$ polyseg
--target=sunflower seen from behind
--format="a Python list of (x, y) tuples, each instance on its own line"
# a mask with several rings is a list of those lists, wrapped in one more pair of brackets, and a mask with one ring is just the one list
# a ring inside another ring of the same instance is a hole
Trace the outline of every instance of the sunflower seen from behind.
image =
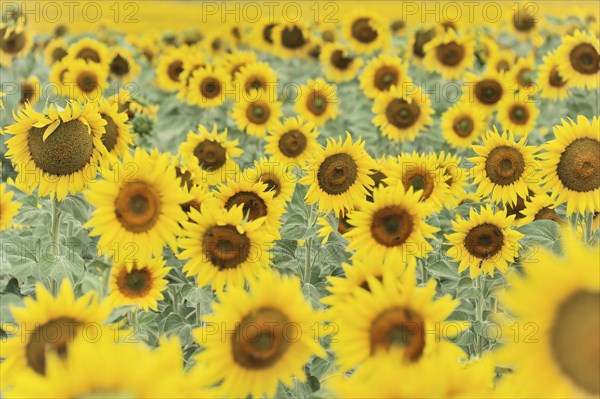
[(274, 160), (278, 160), (291, 166), (303, 166), (319, 147), (317, 141), (318, 133), (313, 123), (307, 121), (301, 117), (289, 117), (278, 123), (274, 128), (270, 130), (266, 138), (265, 152)]
[(442, 114), (441, 121), (442, 135), (450, 146), (454, 148), (468, 148), (477, 141), (488, 125), (485, 113), (477, 107), (473, 107), (468, 101), (459, 101)]
[(569, 86), (590, 89), (597, 89), (600, 85), (600, 44), (598, 38), (589, 33), (578, 30), (571, 35), (564, 37), (560, 46), (555, 50), (558, 63), (557, 67), (561, 77), (567, 81)]
[(253, 89), (248, 93), (241, 94), (240, 98), (234, 104), (231, 115), (239, 130), (244, 131), (249, 135), (260, 138), (265, 137), (267, 132), (278, 122), (282, 114), (281, 108), (282, 104), (274, 98), (272, 94), (257, 89)]
[(340, 101), (337, 95), (337, 86), (329, 83), (320, 78), (315, 80), (310, 80), (304, 85), (300, 87), (294, 107), (295, 112), (300, 116), (312, 122), (317, 126), (322, 126), (328, 121), (337, 118), (339, 111), (339, 105)]
[(374, 99), (380, 94), (389, 91), (393, 86), (401, 87), (412, 84), (412, 80), (408, 75), (408, 65), (400, 57), (382, 54), (377, 57), (370, 60), (364, 69), (360, 77), (360, 86), (364, 94), (368, 97)]

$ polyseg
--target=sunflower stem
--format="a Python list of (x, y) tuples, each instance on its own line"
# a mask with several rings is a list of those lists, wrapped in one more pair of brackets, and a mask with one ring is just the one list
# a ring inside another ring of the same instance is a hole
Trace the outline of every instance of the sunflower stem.
[[(476, 280), (476, 285), (478, 289), (478, 295), (475, 301), (475, 312), (476, 322), (479, 324), (483, 322), (483, 313), (485, 302), (483, 291), (483, 278), (481, 273)], [(481, 356), (483, 349), (483, 338), (480, 334), (476, 333), (476, 355)]]
[[(55, 197), (52, 201), (52, 214), (50, 234), (51, 248), (51, 253), (55, 259), (59, 255), (59, 251), (58, 244), (59, 246), (60, 228), (61, 218), (62, 214), (58, 206), (58, 201)], [(57, 282), (54, 278), (50, 278), (50, 291), (55, 297), (57, 293)]]
[(594, 214), (591, 212), (587, 212), (585, 216), (584, 240), (584, 242), (589, 243), (587, 244), (591, 243), (591, 240), (594, 232), (593, 229), (593, 222)]
[(195, 307), (196, 308), (195, 310), (196, 322), (197, 326), (200, 326), (201, 324), (202, 312), (202, 307), (200, 302), (198, 302)]
[(305, 245), (306, 247), (304, 271), (303, 281), (306, 283), (310, 283), (311, 263), (311, 255), (312, 237), (309, 237), (306, 241)]

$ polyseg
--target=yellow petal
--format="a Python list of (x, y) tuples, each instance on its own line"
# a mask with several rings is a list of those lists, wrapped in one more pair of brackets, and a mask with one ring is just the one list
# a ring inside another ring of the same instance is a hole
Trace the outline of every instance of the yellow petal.
[(43, 138), (44, 143), (48, 137), (57, 129), (61, 122), (61, 121), (57, 119), (48, 126), (44, 133)]

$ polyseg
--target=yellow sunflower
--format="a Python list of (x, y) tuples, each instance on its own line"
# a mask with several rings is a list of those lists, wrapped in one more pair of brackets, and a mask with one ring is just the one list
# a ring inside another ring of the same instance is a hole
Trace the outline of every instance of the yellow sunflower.
[(12, 63), (14, 58), (17, 58), (26, 55), (31, 49), (33, 45), (33, 38), (30, 30), (26, 28), (21, 21), (14, 26), (2, 26), (0, 23), (0, 64), (9, 67)]
[(98, 64), (102, 64), (105, 67), (110, 62), (108, 49), (104, 43), (94, 39), (85, 37), (68, 47), (68, 57), (72, 60), (81, 60)]
[(49, 106), (45, 115), (34, 111), (28, 104), (15, 117), (16, 123), (7, 127), (6, 133), (15, 135), (6, 142), (8, 148), (6, 154), (15, 166), (18, 173), (17, 181), (30, 189), (38, 187), (38, 195), (55, 197), (59, 200), (64, 199), (68, 193), (75, 194), (96, 178), (99, 163), (102, 157), (106, 155), (106, 150), (100, 139), (105, 131), (105, 123), (94, 104), (88, 103), (82, 106), (77, 103), (68, 103), (65, 109), (61, 110), (53, 104)]
[(473, 107), (468, 101), (460, 101), (442, 114), (441, 121), (442, 134), (449, 145), (455, 148), (470, 148), (474, 143), (478, 142), (480, 136), (487, 127), (486, 114), (477, 107)]
[(146, 311), (149, 309), (157, 311), (157, 303), (164, 299), (163, 292), (166, 289), (168, 282), (165, 278), (171, 268), (165, 266), (165, 261), (161, 259), (155, 259), (153, 258), (143, 263), (133, 262), (122, 262), (114, 263), (111, 271), (109, 285), (109, 301), (116, 307), (132, 305)]
[(425, 45), (435, 37), (438, 31), (437, 27), (430, 24), (427, 25), (418, 29), (410, 36), (408, 46), (408, 53), (405, 58), (412, 60), (410, 61), (417, 65), (422, 66), (424, 59), (426, 54), (424, 49)]
[(65, 85), (65, 77), (70, 65), (71, 60), (64, 58), (62, 60), (57, 62), (52, 65), (48, 76), (49, 84), (53, 90), (56, 95), (65, 97), (68, 96), (69, 90)]
[(186, 215), (179, 205), (188, 201), (189, 197), (180, 187), (174, 168), (170, 163), (169, 154), (163, 154), (153, 160), (146, 151), (138, 148), (133, 154), (126, 153), (122, 161), (113, 163), (113, 169), (102, 169), (103, 180), (95, 182), (85, 194), (85, 198), (95, 208), (90, 219), (83, 227), (91, 228), (90, 236), (100, 236), (98, 243), (98, 254), (107, 254), (116, 263), (137, 261), (143, 263), (152, 256), (161, 256), (165, 243), (176, 249), (175, 239), (180, 230), (178, 223), (186, 221)]
[(231, 114), (231, 116), (235, 121), (239, 130), (245, 131), (249, 135), (257, 137), (265, 137), (267, 132), (274, 127), (282, 115), (281, 102), (277, 101), (268, 93), (256, 89), (252, 89), (249, 93), (241, 96), (234, 104)]
[(522, 136), (527, 137), (534, 129), (539, 111), (536, 105), (536, 100), (521, 93), (511, 96), (506, 96), (498, 105), (496, 118), (504, 130), (512, 132), (516, 136)]
[(180, 144), (179, 151), (186, 164), (194, 176), (194, 183), (204, 185), (215, 185), (226, 181), (228, 177), (237, 178), (239, 171), (239, 167), (234, 159), (241, 155), (243, 151), (237, 147), (239, 140), (227, 140), (227, 129), (219, 134), (215, 123), (210, 133), (203, 125), (198, 125), (198, 133), (189, 132), (186, 141)]
[(68, 45), (66, 41), (62, 38), (54, 38), (47, 44), (44, 50), (44, 58), (47, 65), (52, 65), (57, 62), (61, 61), (68, 53)]
[(266, 138), (265, 152), (274, 159), (291, 166), (303, 167), (311, 156), (318, 150), (319, 146), (317, 142), (317, 138), (319, 134), (312, 122), (305, 121), (302, 117), (289, 117), (282, 122), (278, 122), (269, 132)]
[(582, 213), (600, 211), (600, 120), (595, 116), (591, 122), (585, 117), (580, 115), (575, 123), (572, 119), (562, 121), (562, 125), (554, 126), (555, 139), (543, 145), (546, 151), (539, 156), (543, 159), (541, 165), (544, 189), (553, 191), (551, 197), (558, 203), (567, 203), (567, 217), (575, 212)]
[(302, 117), (312, 122), (317, 126), (322, 126), (328, 121), (337, 118), (339, 111), (339, 100), (337, 96), (337, 86), (333, 84), (327, 83), (324, 79), (320, 78), (315, 80), (308, 80), (307, 84), (300, 87), (298, 93), (294, 107), (295, 112)]
[(263, 182), (266, 186), (265, 191), (273, 191), (275, 199), (285, 202), (290, 201), (294, 191), (297, 179), (293, 166), (276, 159), (261, 157), (258, 161), (254, 161), (254, 167), (243, 169), (241, 178), (253, 183), (258, 182)]
[(489, 60), (499, 51), (499, 47), (494, 38), (489, 35), (484, 34), (480, 35), (477, 35), (477, 41), (475, 47), (475, 55), (477, 59), (480, 64), (484, 65), (488, 64)]
[(325, 77), (329, 80), (338, 83), (351, 80), (356, 77), (363, 62), (361, 58), (356, 57), (350, 54), (350, 50), (346, 47), (340, 44), (334, 43), (327, 43), (321, 48), (320, 61), (325, 73)]
[(140, 65), (135, 60), (130, 52), (124, 48), (118, 47), (113, 49), (109, 52), (108, 65), (110, 75), (115, 78), (124, 83), (132, 82), (139, 74), (141, 70)]
[(527, 57), (519, 58), (508, 74), (507, 79), (510, 82), (511, 88), (516, 84), (521, 96), (532, 95), (536, 94), (537, 90), (534, 77), (535, 71), (535, 60), (533, 54)]
[(473, 279), (481, 274), (488, 274), (493, 277), (495, 268), (502, 273), (506, 273), (510, 264), (517, 258), (521, 246), (518, 241), (524, 236), (520, 232), (510, 229), (515, 219), (514, 215), (507, 216), (505, 211), (494, 211), (491, 206), (481, 207), (479, 214), (474, 208), (470, 208), (469, 219), (463, 219), (460, 215), (452, 224), (455, 233), (444, 235), (451, 246), (447, 253), (455, 262), (459, 262), (458, 273), (470, 268), (470, 277)]
[(521, 224), (525, 224), (537, 220), (552, 220), (562, 225), (563, 221), (554, 209), (557, 205), (555, 201), (549, 196), (544, 193), (539, 193), (534, 196), (530, 197), (529, 201), (525, 201), (524, 208), (521, 212), (524, 216), (521, 220)]
[(230, 79), (232, 82), (236, 80), (236, 75), (240, 72), (242, 68), (248, 65), (258, 63), (258, 58), (255, 52), (249, 51), (238, 51), (233, 52), (229, 54), (224, 55), (221, 59), (221, 66), (226, 69), (230, 76)]
[(398, 57), (382, 54), (368, 62), (361, 75), (360, 80), (360, 86), (364, 94), (368, 97), (372, 99), (376, 98), (380, 94), (388, 91), (393, 87), (404, 87), (407, 85), (412, 85), (412, 81), (408, 74), (408, 65)]
[(467, 195), (466, 187), (468, 186), (468, 173), (466, 169), (462, 167), (463, 163), (463, 159), (457, 155), (441, 151), (436, 154), (430, 154), (429, 157), (435, 158), (439, 166), (444, 172), (443, 178), (448, 187), (453, 199), (447, 199), (444, 204), (445, 207), (453, 207), (457, 205), (457, 201)]
[(251, 42), (254, 48), (268, 52), (273, 51), (274, 44), (273, 29), (278, 25), (278, 21), (273, 18), (265, 18), (252, 25)]
[(156, 83), (158, 87), (166, 91), (173, 92), (179, 89), (181, 85), (181, 75), (183, 71), (184, 62), (186, 61), (187, 56), (183, 48), (172, 49), (172, 48), (164, 52), (158, 61), (156, 69)]
[(0, 186), (0, 231), (12, 228), (13, 226), (13, 219), (15, 215), (17, 215), (22, 203), (12, 200), (15, 193), (11, 191), (7, 191), (7, 186), (4, 182)]
[(556, 54), (560, 76), (565, 80), (567, 80), (570, 87), (578, 87), (590, 89), (597, 89), (600, 85), (600, 46), (598, 38), (589, 33), (578, 30), (572, 35), (566, 36), (563, 40), (561, 44), (556, 50)]
[(189, 101), (188, 98), (190, 88), (191, 80), (195, 72), (199, 70), (210, 66), (203, 52), (187, 52), (183, 61), (182, 70), (178, 77), (180, 83), (178, 88), (177, 97), (182, 101)]
[(220, 106), (225, 102), (227, 94), (229, 91), (230, 82), (229, 77), (224, 69), (208, 65), (208, 66), (195, 70), (191, 78), (187, 90), (187, 101), (192, 104), (196, 105), (201, 108), (207, 108)]
[(39, 102), (41, 95), (41, 87), (39, 79), (35, 76), (31, 76), (21, 83), (20, 86), (21, 97), (19, 101), (19, 106), (22, 107), (27, 103), (33, 106)]
[(508, 8), (513, 12), (508, 12), (504, 14), (508, 26), (512, 29), (512, 33), (518, 40), (531, 43), (535, 47), (539, 47), (544, 44), (544, 38), (541, 33), (543, 26), (542, 13), (539, 12), (538, 7), (529, 2), (522, 0), (520, 0)]
[(343, 235), (349, 242), (347, 249), (356, 251), (353, 257), (375, 263), (384, 263), (392, 259), (399, 260), (405, 264), (413, 257), (423, 258), (432, 250), (432, 246), (425, 239), (432, 238), (437, 229), (425, 223), (425, 219), (431, 212), (431, 208), (418, 204), (422, 193), (411, 188), (405, 191), (403, 185), (392, 185), (385, 188), (375, 189), (372, 196), (373, 202), (361, 202), (359, 210), (350, 211), (347, 223), (353, 227)]
[(278, 82), (277, 74), (267, 62), (256, 62), (254, 63), (249, 63), (241, 67), (235, 74), (235, 78), (233, 82), (234, 88), (239, 97), (243, 98), (248, 96), (252, 91), (253, 89), (264, 92), (267, 97), (270, 98), (276, 96), (276, 90)]
[(184, 231), (178, 243), (183, 250), (179, 253), (178, 257), (187, 261), (182, 270), (190, 276), (196, 276), (196, 281), (199, 287), (210, 285), (214, 290), (223, 291), (226, 285), (230, 289), (236, 286), (243, 287), (245, 281), (257, 275), (260, 270), (268, 267), (271, 256), (269, 252), (271, 248), (274, 237), (266, 232), (262, 226), (266, 219), (261, 218), (250, 221), (245, 220), (243, 206), (235, 206), (228, 210), (215, 201), (208, 201), (202, 206), (201, 213), (194, 209), (190, 209), (188, 215), (191, 221), (183, 223)]
[(355, 9), (347, 15), (345, 19), (342, 23), (342, 28), (344, 36), (354, 51), (361, 54), (370, 54), (377, 50), (381, 49), (388, 46), (390, 42), (390, 28), (382, 18), (378, 14), (363, 8), (359, 9)]
[(537, 80), (537, 84), (540, 91), (540, 97), (555, 100), (563, 100), (569, 95), (569, 88), (568, 81), (562, 77), (558, 69), (559, 61), (555, 52), (550, 52), (543, 57), (543, 61), (539, 66)]
[(491, 75), (495, 73), (498, 74), (509, 74), (513, 68), (517, 59), (517, 55), (511, 50), (505, 49), (500, 50), (496, 48), (496, 51), (492, 53), (489, 59), (486, 63), (487, 68), (486, 69)]
[(306, 50), (311, 42), (311, 35), (307, 28), (301, 22), (283, 22), (273, 28), (272, 34), (274, 45), (273, 49), (275, 53), (283, 58), (301, 57), (306, 54)]
[(158, 105), (152, 105), (143, 99), (134, 97), (131, 92), (125, 89), (120, 89), (118, 92), (108, 98), (109, 104), (118, 104), (118, 111), (121, 112), (125, 111), (130, 122), (137, 115), (143, 115), (153, 120), (157, 120)]
[(293, 385), (295, 379), (305, 380), (304, 366), (314, 354), (325, 358), (328, 356), (319, 344), (318, 324), (322, 319), (313, 309), (302, 293), (300, 282), (297, 277), (283, 276), (268, 270), (261, 273), (259, 279), (249, 280), (250, 293), (242, 287), (233, 287), (219, 297), (219, 302), (213, 304), (214, 314), (204, 317), (204, 327), (193, 332), (199, 345), (205, 349), (196, 356), (197, 363), (202, 365), (199, 376), (206, 386), (220, 385), (214, 390), (214, 397), (246, 397), (250, 394), (254, 397), (275, 397), (279, 382), (289, 386)]
[(105, 133), (102, 135), (101, 140), (108, 153), (118, 158), (122, 157), (128, 152), (130, 147), (133, 143), (133, 136), (131, 133), (131, 125), (127, 123), (128, 117), (126, 111), (119, 112), (117, 104), (104, 100), (100, 101), (98, 110), (102, 118), (106, 122), (105, 129)]
[(431, 102), (428, 96), (417, 86), (413, 86), (408, 90), (403, 90), (397, 87), (379, 95), (375, 100), (372, 109), (374, 114), (373, 123), (378, 126), (383, 135), (394, 141), (412, 141), (416, 138), (417, 134), (427, 126), (433, 123), (432, 115), (434, 111), (431, 106)]
[(439, 34), (424, 46), (425, 56), (423, 62), (429, 71), (439, 73), (444, 79), (451, 80), (458, 80), (467, 69), (471, 68), (475, 60), (474, 50), (475, 40), (471, 35), (458, 35), (455, 30), (451, 29), (443, 34)]
[(517, 142), (511, 132), (500, 133), (495, 129), (487, 133), (482, 146), (477, 145), (472, 147), (477, 156), (468, 159), (474, 163), (473, 172), (473, 184), (477, 186), (477, 195), (486, 196), (491, 194), (492, 200), (496, 202), (515, 204), (518, 196), (524, 198), (528, 196), (528, 185), (535, 176), (539, 166), (535, 158), (538, 149), (533, 146), (525, 146), (526, 136)]
[(504, 72), (497, 72), (488, 70), (483, 74), (478, 76), (471, 73), (466, 73), (464, 80), (464, 90), (468, 91), (462, 95), (467, 95), (467, 100), (473, 107), (477, 107), (487, 114), (486, 116), (490, 115), (497, 107), (500, 102), (503, 98), (510, 97), (512, 93), (506, 81), (506, 77)]
[(338, 142), (333, 139), (328, 139), (326, 147), (319, 150), (306, 170), (306, 175), (298, 181), (302, 184), (310, 186), (306, 195), (305, 200), (310, 204), (318, 204), (318, 210), (326, 212), (333, 211), (337, 213), (353, 209), (356, 204), (363, 200), (368, 193), (367, 188), (373, 186), (374, 182), (370, 176), (370, 171), (374, 166), (374, 161), (364, 149), (365, 142), (360, 139), (353, 143), (349, 132), (347, 132), (345, 142), (341, 137)]
[(99, 102), (103, 97), (103, 91), (109, 87), (107, 81), (108, 75), (106, 67), (103, 65), (78, 59), (79, 60), (69, 61), (68, 70), (65, 72), (63, 81), (66, 92), (65, 94), (69, 97), (78, 100), (83, 100), (91, 102)]
[[(573, 236), (566, 234), (562, 241), (563, 255), (557, 255), (544, 248), (537, 252), (535, 262), (524, 263), (525, 273), (514, 273), (509, 276), (510, 289), (500, 298), (514, 317), (503, 326), (503, 335), (506, 339), (506, 345), (499, 354), (499, 360), (505, 365), (515, 368), (517, 374), (523, 377), (519, 387), (524, 397), (597, 397), (600, 393), (600, 353), (597, 349), (600, 330), (600, 259), (598, 255), (599, 247), (588, 248)], [(520, 334), (518, 339), (510, 339), (516, 334)], [(536, 326), (533, 334), (530, 326)], [(516, 324), (519, 330), (514, 330)]]

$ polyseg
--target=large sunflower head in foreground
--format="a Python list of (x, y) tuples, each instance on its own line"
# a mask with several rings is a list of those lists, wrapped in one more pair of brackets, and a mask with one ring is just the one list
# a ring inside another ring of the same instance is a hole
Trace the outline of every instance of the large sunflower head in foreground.
[(408, 75), (408, 65), (399, 57), (387, 55), (381, 55), (370, 60), (360, 76), (360, 87), (367, 97), (375, 99), (380, 94), (389, 91), (393, 86), (400, 87), (412, 84), (412, 80)]
[(306, 85), (300, 87), (294, 108), (295, 112), (299, 115), (319, 126), (323, 125), (329, 120), (335, 119), (338, 115), (338, 110), (340, 101), (337, 95), (337, 86), (329, 83), (320, 78), (315, 80), (309, 80)]
[(355, 9), (353, 12), (349, 13), (342, 25), (343, 32), (345, 37), (350, 44), (353, 50), (361, 54), (369, 54), (388, 45), (390, 41), (390, 31), (389, 27), (381, 17), (375, 13), (364, 9)]
[(295, 118), (290, 116), (282, 122), (277, 124), (269, 133), (266, 139), (265, 152), (274, 159), (293, 166), (303, 166), (319, 147), (317, 140), (318, 134), (313, 123), (305, 121), (302, 117)]
[(448, 251), (448, 255), (452, 257), (455, 262), (460, 262), (458, 269), (459, 273), (470, 267), (470, 277), (474, 278), (483, 273), (494, 276), (494, 269), (498, 269), (501, 273), (505, 273), (508, 269), (509, 264), (515, 260), (521, 247), (518, 241), (522, 238), (523, 234), (511, 229), (515, 216), (507, 216), (505, 211), (494, 211), (489, 205), (481, 208), (479, 213), (471, 207), (468, 220), (458, 216), (457, 220), (452, 222), (455, 233), (446, 235), (446, 238), (452, 246)]
[[(310, 304), (302, 294), (300, 282), (296, 277), (281, 276), (274, 272), (267, 270), (260, 273), (260, 278), (249, 280), (250, 293), (243, 286), (233, 287), (218, 297), (221, 300), (213, 305), (214, 314), (204, 318), (204, 328), (195, 331), (194, 335), (199, 345), (205, 349), (196, 356), (197, 363), (207, 366), (199, 368), (199, 377), (207, 387), (220, 383), (215, 390), (215, 397), (245, 397), (251, 394), (257, 398), (263, 396), (274, 397), (279, 382), (292, 386), (294, 378), (305, 379), (304, 366), (312, 355), (327, 356), (323, 348), (319, 345), (318, 334), (310, 333), (320, 321), (320, 316), (314, 312)], [(214, 333), (215, 327), (219, 333)]]
[(96, 178), (99, 160), (107, 154), (101, 138), (105, 131), (105, 123), (95, 105), (90, 103), (83, 105), (74, 102), (68, 104), (64, 110), (55, 105), (49, 105), (46, 115), (36, 112), (28, 104), (14, 116), (17, 122), (7, 127), (6, 133), (15, 135), (7, 141), (7, 157), (11, 160), (19, 174), (16, 179), (20, 183), (32, 189), (38, 186), (38, 195), (56, 197), (60, 200), (64, 199), (68, 193), (75, 194)]
[(86, 199), (95, 208), (90, 219), (84, 226), (91, 229), (90, 236), (100, 236), (98, 243), (98, 252), (110, 256), (115, 263), (126, 262), (137, 262), (142, 264), (152, 256), (161, 256), (165, 243), (175, 248), (175, 239), (180, 230), (179, 224), (188, 218), (179, 205), (189, 201), (189, 195), (182, 190), (171, 162), (169, 154), (162, 154), (153, 159), (147, 152), (139, 148), (132, 154), (126, 153), (122, 161), (115, 162), (112, 169), (105, 168), (102, 172), (104, 180), (95, 182), (85, 194)]
[(562, 78), (568, 81), (568, 85), (571, 86), (592, 89), (598, 88), (600, 84), (600, 48), (599, 39), (592, 34), (577, 30), (571, 35), (566, 36), (563, 40), (562, 44), (556, 49), (556, 55), (558, 62), (558, 70)]
[(223, 208), (221, 204), (214, 201), (208, 201), (202, 206), (201, 213), (192, 208), (188, 214), (191, 220), (183, 224), (184, 233), (178, 244), (183, 250), (177, 257), (188, 260), (182, 270), (191, 276), (195, 276), (198, 286), (203, 287), (210, 284), (214, 290), (223, 291), (224, 287), (243, 286), (245, 281), (257, 275), (260, 270), (268, 267), (271, 256), (269, 253), (274, 237), (265, 231), (263, 225), (265, 221), (264, 217), (249, 222), (245, 219), (243, 205), (234, 206), (230, 209)]
[(318, 210), (328, 212), (333, 210), (337, 213), (351, 209), (368, 195), (368, 187), (375, 185), (370, 175), (370, 171), (374, 166), (374, 161), (364, 149), (365, 142), (360, 140), (353, 142), (348, 132), (345, 141), (341, 138), (337, 141), (330, 139), (326, 147), (317, 152), (312, 163), (307, 169), (307, 174), (298, 182), (310, 186), (306, 196), (306, 201), (311, 204), (318, 203)]
[(541, 164), (544, 188), (552, 191), (552, 197), (559, 203), (567, 202), (567, 216), (577, 212), (581, 214), (600, 210), (600, 120), (595, 116), (591, 122), (586, 117), (579, 115), (576, 123), (572, 120), (562, 120), (563, 124), (554, 127), (555, 139), (545, 144), (545, 152), (539, 155), (543, 160)]
[(516, 204), (518, 196), (525, 199), (528, 195), (528, 184), (532, 183), (537, 177), (538, 164), (535, 157), (537, 147), (525, 145), (526, 137), (517, 142), (509, 131), (501, 134), (495, 131), (489, 131), (483, 142), (483, 146), (472, 146), (477, 156), (468, 159), (474, 163), (473, 172), (473, 184), (477, 185), (477, 194), (486, 196), (491, 194), (492, 200), (496, 202)]

